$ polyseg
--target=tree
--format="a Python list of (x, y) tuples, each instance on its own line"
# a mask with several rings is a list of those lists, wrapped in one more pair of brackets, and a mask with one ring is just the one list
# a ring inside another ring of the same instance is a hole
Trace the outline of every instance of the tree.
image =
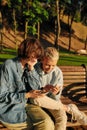
[[(47, 10), (43, 7), (41, 2), (40, 1), (40, 0), (16, 0), (12, 1), (14, 0), (0, 0), (3, 1), (7, 1), (7, 8), (5, 9), (6, 8), (0, 7), (2, 8), (3, 16), (5, 16), (5, 18), (9, 21), (9, 20), (11, 20), (10, 24), (8, 23), (9, 25), (11, 25), (12, 22), (12, 26), (14, 25), (16, 25), (17, 27), (21, 24), (20, 23), (24, 26), (24, 25), (27, 21), (27, 28), (28, 34), (32, 35), (36, 35), (38, 22), (40, 23), (44, 20), (47, 20), (48, 18), (48, 14)], [(10, 11), (10, 17), (8, 16), (6, 16), (7, 13), (8, 15)], [(14, 30), (16, 29), (15, 26), (14, 26)], [(6, 13), (5, 11), (6, 10)]]
[(4, 34), (3, 25), (3, 12), (1, 7), (3, 7), (7, 6), (7, 0), (0, 0), (0, 50), (2, 53), (3, 47), (3, 32)]
[(25, 5), (25, 8), (23, 12), (23, 16), (24, 14), (25, 21), (27, 21), (27, 25), (29, 25), (27, 27), (29, 36), (30, 35), (36, 35), (37, 31), (37, 25), (41, 26), (40, 25), (41, 22), (42, 24), (42, 21), (48, 19), (48, 14), (47, 10), (43, 7), (39, 1), (40, 0), (35, 0), (32, 2), (27, 1), (28, 3), (27, 2), (28, 7), (27, 9)]
[(81, 16), (81, 20), (85, 26), (86, 24), (87, 26), (87, 1), (85, 0), (80, 0), (80, 8)]
[(3, 49), (3, 39), (2, 35), (3, 31), (2, 22), (2, 15), (0, 10), (0, 53)]
[(59, 0), (56, 0), (56, 14), (55, 27), (55, 31), (56, 37), (55, 38), (55, 42), (54, 46), (59, 50), (58, 39), (59, 39), (60, 31), (60, 25), (59, 12)]
[(67, 15), (68, 15), (68, 20), (69, 34), (69, 44), (68, 49), (70, 52), (71, 47), (71, 43), (72, 31), (72, 26), (75, 19), (75, 17), (79, 7), (78, 4), (79, 6), (79, 0), (62, 0), (61, 4), (63, 4), (64, 8), (64, 14)]

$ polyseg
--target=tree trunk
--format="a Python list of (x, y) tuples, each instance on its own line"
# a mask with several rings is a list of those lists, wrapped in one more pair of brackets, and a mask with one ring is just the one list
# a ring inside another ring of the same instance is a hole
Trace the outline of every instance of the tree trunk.
[(13, 9), (13, 14), (14, 26), (14, 32), (16, 35), (16, 26), (17, 28), (16, 23), (16, 18), (15, 9)]
[(3, 32), (2, 21), (2, 15), (0, 10), (0, 52), (2, 52), (3, 48), (3, 34), (2, 36)]
[(40, 39), (40, 22), (38, 22), (38, 30), (37, 31), (38, 39)]
[(55, 43), (54, 46), (57, 47), (55, 48), (59, 50), (58, 39), (59, 39), (60, 31), (60, 25), (59, 12), (59, 0), (56, 0), (56, 13), (57, 17), (56, 15), (55, 26)]
[[(25, 32), (24, 39), (26, 39), (28, 34), (28, 23), (29, 23), (27, 18), (26, 17), (25, 24)], [(28, 1), (25, 1), (25, 2), (27, 5), (26, 9), (27, 7), (27, 11), (29, 11), (29, 5)]]
[(25, 24), (25, 32), (24, 39), (28, 38), (27, 37), (27, 33), (28, 33), (27, 29), (28, 25), (28, 21), (26, 21)]
[(69, 46), (68, 50), (70, 51), (71, 47), (71, 43), (72, 31), (72, 27), (73, 21), (75, 14), (74, 14), (71, 19), (69, 25)]
[(13, 14), (14, 26), (14, 33), (15, 37), (14, 40), (15, 38), (14, 42), (15, 40), (16, 50), (18, 46), (17, 43), (17, 34), (16, 36), (17, 32), (17, 28), (16, 19), (15, 9), (13, 7)]
[(84, 49), (87, 50), (87, 37), (86, 35), (85, 45)]

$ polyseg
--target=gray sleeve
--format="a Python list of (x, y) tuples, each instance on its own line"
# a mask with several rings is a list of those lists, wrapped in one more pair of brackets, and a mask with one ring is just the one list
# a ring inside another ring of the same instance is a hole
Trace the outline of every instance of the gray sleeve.
[(54, 82), (53, 85), (56, 86), (56, 85), (59, 86), (60, 90), (58, 94), (55, 96), (56, 100), (60, 99), (63, 87), (63, 74), (61, 70), (59, 69), (61, 68), (56, 67), (54, 73), (53, 78)]
[[(10, 78), (10, 74), (12, 74), (11, 71), (11, 67), (10, 69), (9, 65), (4, 64), (2, 67), (0, 74), (0, 102), (2, 105), (5, 104), (14, 104), (21, 103), (23, 99), (24, 100), (25, 100), (24, 96), (25, 98), (25, 92), (21, 93), (21, 91), (17, 90), (17, 87), (13, 85), (15, 84), (12, 82), (10, 82)], [(11, 75), (12, 78), (13, 76), (14, 75)]]
[(40, 79), (39, 75), (35, 69), (33, 70), (28, 72), (28, 82), (31, 88), (35, 90), (41, 89), (40, 88)]

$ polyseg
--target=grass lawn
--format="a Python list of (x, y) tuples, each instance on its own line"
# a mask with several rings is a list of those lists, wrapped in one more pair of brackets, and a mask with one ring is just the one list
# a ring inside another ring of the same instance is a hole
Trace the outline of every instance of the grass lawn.
[[(74, 65), (78, 66), (82, 64), (83, 64), (87, 65), (87, 56), (83, 55), (78, 55), (74, 54), (71, 52), (72, 53), (66, 52), (60, 52), (60, 58), (58, 62), (58, 65)], [(16, 50), (6, 49), (5, 48), (1, 54), (0, 52), (0, 65), (2, 63), (7, 59), (15, 57), (17, 55)]]
[(16, 50), (10, 49), (3, 49), (3, 50), (0, 54), (0, 64), (1, 64), (7, 59), (15, 57), (17, 55)]
[(82, 55), (70, 54), (66, 53), (68, 54), (61, 54), (60, 52), (60, 58), (58, 64), (59, 65), (73, 65), (78, 66), (83, 64), (87, 65), (87, 56)]

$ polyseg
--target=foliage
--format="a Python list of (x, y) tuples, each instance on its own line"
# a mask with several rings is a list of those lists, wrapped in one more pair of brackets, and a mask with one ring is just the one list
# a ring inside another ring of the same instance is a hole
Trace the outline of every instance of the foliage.
[(28, 3), (29, 5), (28, 4), (29, 8), (29, 9), (25, 7), (27, 6), (24, 7), (23, 14), (26, 19), (31, 23), (33, 22), (35, 24), (39, 22), (43, 22), (41, 21), (48, 18), (48, 12), (42, 7), (38, 1), (34, 1), (36, 2)]
[(79, 10), (77, 10), (75, 16), (74, 21), (79, 22), (81, 21), (81, 12), (80, 14)]
[(36, 24), (37, 26), (38, 22), (43, 23), (41, 22), (47, 19), (48, 19), (48, 12), (45, 10), (47, 9), (45, 9), (41, 6), (40, 2), (36, 1), (32, 2), (33, 3), (29, 2), (28, 3), (28, 7), (24, 6), (23, 15), (23, 17), (26, 19), (24, 20), (28, 22), (28, 33), (30, 34), (34, 34), (32, 35), (36, 34), (37, 29), (36, 31)]
[[(69, 49), (71, 45), (70, 42), (71, 36), (70, 38), (72, 31), (72, 24), (74, 20), (78, 22), (80, 22), (82, 21), (86, 26), (87, 22), (87, 6), (86, 2), (87, 0), (52, 0), (0, 0), (0, 10), (2, 14), (3, 22), (3, 23), (5, 27), (7, 26), (14, 28), (14, 30), (19, 29), (19, 28), (23, 29), (24, 32), (25, 30), (25, 34), (34, 35), (39, 34), (37, 33), (41, 31), (40, 30), (38, 31), (36, 30), (41, 28), (37, 26), (39, 26), (46, 21), (52, 21), (52, 26), (55, 25), (55, 23), (59, 23), (60, 21), (59, 17), (57, 20), (57, 16), (60, 16), (62, 11), (62, 15), (68, 15), (68, 20), (69, 36)], [(57, 10), (56, 1), (59, 1), (58, 9)], [(62, 30), (58, 28), (60, 27), (58, 26), (58, 27), (56, 26), (54, 30), (56, 32), (55, 30), (59, 30), (57, 29)], [(58, 21), (59, 22), (54, 22), (54, 21)], [(54, 34), (58, 34), (60, 31), (57, 33)], [(58, 11), (59, 8), (59, 13)], [(59, 24), (56, 24), (57, 25)]]
[(74, 14), (75, 18), (75, 21), (79, 22), (77, 21), (83, 21), (86, 16), (86, 20), (87, 18), (87, 12), (86, 14), (87, 10), (87, 7), (86, 0), (60, 0), (60, 9), (63, 9), (64, 13), (64, 14), (69, 15), (73, 15), (74, 12), (75, 16)]
[[(44, 21), (48, 19), (49, 15), (47, 10), (43, 7), (41, 2), (39, 1), (41, 0), (32, 0), (34, 1), (30, 0), (24, 0), (26, 1), (22, 0), (8, 0), (6, 4), (4, 5), (1, 4), (2, 9), (1, 7), (2, 15), (3, 15), (6, 20), (7, 18), (7, 22), (9, 23), (6, 23), (13, 26), (13, 22), (12, 22), (14, 19), (13, 18), (13, 9), (15, 9), (16, 17), (16, 22), (19, 26), (22, 25), (24, 29), (25, 23), (27, 20), (28, 24), (28, 29), (31, 29), (31, 30), (28, 30), (28, 32), (32, 32), (32, 28), (33, 28), (34, 32), (33, 33), (34, 35), (36, 28), (35, 30), (35, 26), (32, 25), (36, 25), (39, 21), (41, 24), (43, 20)], [(6, 18), (6, 14), (8, 14), (8, 15)], [(8, 21), (9, 21), (12, 21), (11, 22), (9, 22)], [(5, 11), (6, 8), (6, 13)], [(10, 16), (12, 17), (9, 17)]]
[[(14, 24), (10, 21), (13, 21), (12, 14), (13, 16), (12, 12), (14, 8), (15, 9), (16, 15), (16, 19), (19, 26), (22, 25), (24, 26), (26, 19), (28, 22), (28, 27), (29, 25), (28, 29), (31, 28), (36, 28), (35, 26), (31, 27), (32, 25), (36, 25), (39, 21), (41, 23), (47, 20), (50, 20), (55, 19), (56, 15), (56, 1), (50, 0), (32, 0), (34, 1), (30, 0), (0, 0), (0, 5), (2, 12), (3, 16), (4, 14), (5, 16), (8, 20), (9, 26), (11, 23)], [(87, 20), (83, 20), (87, 18), (87, 13), (86, 15), (87, 9), (87, 4), (85, 4), (86, 2), (86, 0), (60, 0), (59, 2), (60, 2), (59, 4), (60, 8), (60, 13), (62, 9), (63, 11), (63, 13), (69, 15), (73, 16), (73, 13), (77, 13), (75, 15), (75, 19), (73, 20), (77, 21), (81, 21), (80, 20), (85, 22)], [(3, 6), (2, 2), (5, 1), (5, 3)], [(34, 31), (36, 30), (34, 29), (33, 29)], [(7, 14), (7, 18), (6, 16)]]
[(33, 35), (31, 34), (35, 35), (37, 30), (36, 29), (34, 26), (28, 26), (28, 34)]

